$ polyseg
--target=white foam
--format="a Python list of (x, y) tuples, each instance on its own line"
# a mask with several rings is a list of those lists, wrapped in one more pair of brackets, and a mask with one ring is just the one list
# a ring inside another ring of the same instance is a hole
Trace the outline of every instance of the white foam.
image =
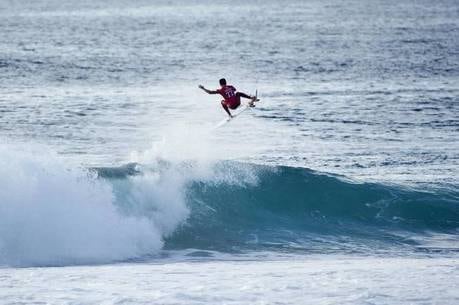
[(86, 170), (68, 166), (57, 155), (43, 148), (28, 148), (1, 144), (0, 149), (0, 264), (13, 265), (52, 265), (98, 263), (130, 258), (156, 253), (163, 245), (162, 237), (172, 232), (177, 225), (186, 218), (187, 210), (183, 199), (180, 194), (180, 185), (170, 180), (155, 184), (159, 181), (150, 179), (138, 184), (137, 201), (150, 205), (149, 219), (140, 213), (125, 215), (117, 208), (111, 186), (103, 180), (97, 179)]
[(233, 260), (207, 259), (149, 264), (123, 264), (104, 266), (87, 266), (67, 268), (38, 268), (22, 269), (10, 268), (2, 270), (0, 285), (0, 299), (6, 303), (87, 304), (283, 304), (323, 305), (332, 304), (355, 305), (382, 304), (456, 304), (459, 297), (457, 267), (459, 262), (457, 258), (425, 257), (426, 258), (394, 257), (381, 258), (373, 257), (341, 256), (317, 256), (280, 258), (279, 259)]

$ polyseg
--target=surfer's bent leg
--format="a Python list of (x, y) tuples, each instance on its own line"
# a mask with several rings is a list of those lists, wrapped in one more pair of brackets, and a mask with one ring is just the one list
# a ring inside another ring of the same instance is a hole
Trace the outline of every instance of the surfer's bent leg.
[(240, 97), (245, 97), (243, 98), (251, 99), (251, 100), (248, 104), (248, 106), (253, 107), (255, 107), (254, 102), (258, 100), (257, 99), (256, 96), (250, 96), (242, 92), (238, 92), (237, 91), (236, 96), (240, 101)]
[(237, 91), (236, 96), (241, 97), (243, 97), (248, 99), (252, 99), (252, 97), (242, 92), (238, 92)]
[(225, 100), (222, 100), (221, 103), (223, 108), (227, 113), (231, 118), (232, 116), (229, 110)]

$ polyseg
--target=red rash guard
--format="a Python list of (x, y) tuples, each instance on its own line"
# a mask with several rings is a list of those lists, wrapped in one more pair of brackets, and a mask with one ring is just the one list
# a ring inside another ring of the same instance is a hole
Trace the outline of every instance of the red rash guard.
[(226, 85), (221, 88), (216, 90), (224, 99), (227, 106), (233, 109), (240, 105), (240, 100), (236, 94), (236, 88), (230, 85)]

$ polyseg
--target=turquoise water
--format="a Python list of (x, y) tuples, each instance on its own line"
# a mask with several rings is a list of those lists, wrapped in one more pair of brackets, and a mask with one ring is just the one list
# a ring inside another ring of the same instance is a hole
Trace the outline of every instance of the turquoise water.
[[(175, 250), (192, 248), (233, 253), (248, 253), (252, 251), (275, 251), (299, 253), (325, 253), (396, 254), (435, 253), (439, 252), (453, 254), (458, 251), (456, 235), (459, 223), (458, 192), (445, 190), (425, 191), (398, 186), (370, 183), (359, 183), (301, 168), (264, 166), (244, 163), (223, 162), (212, 165), (210, 174), (203, 177), (195, 177), (183, 184), (185, 202), (191, 212), (187, 218), (166, 240), (165, 248)], [(131, 199), (147, 173), (137, 164), (130, 164), (124, 167), (98, 169), (99, 175), (114, 185), (116, 203), (123, 213), (154, 217), (157, 212), (153, 205)], [(172, 173), (187, 176), (196, 171), (197, 164), (184, 163), (177, 165), (163, 163), (153, 171), (166, 181)], [(450, 237), (440, 246), (432, 248), (430, 242), (440, 235)]]

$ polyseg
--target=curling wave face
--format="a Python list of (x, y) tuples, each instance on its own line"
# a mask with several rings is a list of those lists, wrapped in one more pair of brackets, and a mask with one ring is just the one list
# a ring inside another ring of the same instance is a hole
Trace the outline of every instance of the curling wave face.
[[(358, 183), (339, 177), (318, 173), (308, 169), (279, 166), (275, 167), (226, 161), (213, 164), (204, 174), (196, 175), (198, 164), (186, 162), (175, 165), (165, 162), (158, 163), (159, 167), (153, 169), (160, 177), (172, 169), (189, 178), (184, 185), (186, 204), (190, 211), (189, 217), (166, 238), (165, 249), (194, 248), (230, 252), (268, 250), (319, 252), (351, 251), (357, 252), (396, 250), (421, 251), (457, 251), (457, 231), (459, 227), (459, 194), (454, 190), (438, 190), (420, 191), (399, 186), (370, 183)], [(114, 184), (118, 194), (117, 202), (124, 205), (133, 185), (132, 177), (139, 179), (147, 172), (153, 170), (134, 164), (129, 164), (119, 168), (98, 169), (99, 175)]]

